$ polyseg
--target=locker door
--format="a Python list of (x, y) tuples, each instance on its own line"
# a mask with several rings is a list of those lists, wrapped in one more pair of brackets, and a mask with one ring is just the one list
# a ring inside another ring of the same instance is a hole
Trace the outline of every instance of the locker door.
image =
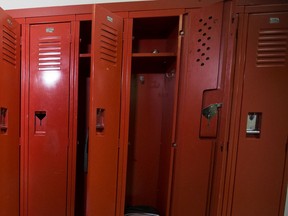
[(219, 56), (222, 20), (223, 3), (217, 3), (201, 8), (191, 10), (188, 16), (184, 16), (185, 35), (183, 39), (183, 51), (181, 61), (181, 65), (180, 84), (178, 106), (176, 136), (176, 148), (175, 152), (174, 169), (171, 206), (171, 216), (194, 215), (209, 215), (210, 194), (212, 189), (214, 161), (214, 156), (219, 149), (216, 146), (217, 134), (213, 137), (204, 137), (201, 133), (204, 128), (208, 131), (212, 128), (217, 128), (217, 123), (216, 118), (211, 119), (210, 124), (201, 127), (202, 112), (204, 101), (208, 105), (217, 102), (211, 97), (206, 97), (207, 92), (214, 92), (219, 86), (218, 82), (220, 74), (218, 69), (219, 65)]
[(119, 124), (120, 106), (120, 96), (122, 49), (122, 33), (123, 23), (122, 19), (107, 11), (100, 7), (95, 5), (94, 8), (94, 14), (92, 26), (92, 63), (90, 97), (89, 137), (88, 158), (87, 195), (87, 215), (93, 216), (96, 215), (115, 215), (116, 193), (118, 157)]
[(6, 15), (4, 11), (0, 9), (0, 36), (1, 40), (0, 55), (0, 135), (0, 216), (15, 216), (19, 215), (19, 135), (20, 91), (20, 26), (10, 17)]
[(245, 215), (249, 216), (260, 215), (265, 216), (280, 215), (280, 211), (281, 193), (284, 188), (286, 191), (287, 182), (283, 182), (283, 178), (285, 170), (285, 161), (287, 156), (288, 116), (288, 90), (287, 86), (288, 80), (288, 22), (288, 12), (284, 13), (254, 14), (249, 15), (248, 34), (246, 53), (246, 61), (243, 75), (244, 79), (240, 125), (239, 133), (237, 161), (232, 211), (232, 215)]
[(26, 197), (27, 209), (27, 214), (32, 216), (37, 215), (45, 216), (58, 215), (66, 215), (67, 183), (67, 171), (68, 149), (69, 135), (68, 131), (69, 99), (70, 42), (70, 23), (53, 23), (49, 24), (39, 24), (30, 26), (30, 56), (29, 111), (28, 157), (27, 188), (27, 193)]

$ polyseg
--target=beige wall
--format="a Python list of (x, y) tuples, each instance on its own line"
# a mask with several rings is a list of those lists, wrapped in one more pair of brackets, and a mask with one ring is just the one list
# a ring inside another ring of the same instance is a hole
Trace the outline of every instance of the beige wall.
[(60, 0), (62, 1), (56, 0), (40, 0), (42, 1), (36, 0), (28, 0), (24, 1), (14, 0), (0, 0), (0, 6), (5, 10), (14, 9), (27, 8), (44, 7), (55, 6), (74, 5), (87, 4), (102, 3), (119, 2), (123, 2), (142, 1), (146, 1), (144, 0)]

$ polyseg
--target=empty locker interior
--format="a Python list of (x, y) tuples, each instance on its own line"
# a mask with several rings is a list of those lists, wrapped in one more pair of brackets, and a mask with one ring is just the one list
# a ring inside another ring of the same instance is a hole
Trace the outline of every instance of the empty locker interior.
[(89, 109), (90, 74), (91, 60), (91, 31), (92, 23), (90, 19), (79, 21), (79, 37), (78, 60), (78, 98), (77, 105), (78, 109), (77, 116), (78, 121), (77, 126), (77, 146), (76, 169), (76, 183), (75, 200), (76, 198), (75, 213), (77, 215), (84, 215), (85, 211), (87, 187), (88, 151), (88, 139)]
[(126, 206), (149, 206), (159, 210), (161, 215), (165, 215), (166, 208), (165, 204), (169, 198), (168, 196), (169, 184), (172, 177), (170, 171), (172, 165), (171, 154), (173, 146), (171, 142), (172, 136), (174, 99), (176, 83), (176, 73), (178, 42), (179, 16), (170, 16), (172, 17), (133, 18), (133, 30), (132, 53), (130, 107), (129, 135), (128, 152), (126, 191)]

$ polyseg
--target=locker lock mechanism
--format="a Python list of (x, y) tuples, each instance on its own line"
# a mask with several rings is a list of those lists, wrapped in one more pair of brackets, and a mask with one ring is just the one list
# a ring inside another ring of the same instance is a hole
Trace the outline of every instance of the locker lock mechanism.
[(203, 110), (202, 108), (202, 114), (209, 122), (218, 112), (218, 108), (222, 107), (222, 103), (216, 103), (209, 105), (210, 106), (204, 108)]

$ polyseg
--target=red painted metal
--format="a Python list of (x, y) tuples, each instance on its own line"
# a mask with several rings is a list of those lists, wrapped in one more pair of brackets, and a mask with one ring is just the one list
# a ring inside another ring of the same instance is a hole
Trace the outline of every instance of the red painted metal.
[(237, 0), (235, 1), (237, 5), (246, 5), (244, 6), (250, 5), (254, 5), (258, 7), (263, 5), (280, 4), (284, 4), (288, 2), (285, 0)]
[[(234, 139), (237, 144), (237, 163), (235, 173), (233, 199), (231, 215), (246, 215), (252, 212), (256, 215), (279, 215), (282, 210), (279, 208), (281, 203), (281, 197), (286, 188), (287, 182), (283, 182), (287, 152), (287, 133), (288, 125), (286, 120), (288, 117), (286, 111), (288, 106), (286, 98), (288, 94), (286, 84), (288, 80), (287, 71), (287, 60), (284, 59), (287, 54), (287, 43), (282, 45), (280, 44), (288, 38), (286, 22), (281, 22), (281, 20), (287, 20), (288, 14), (286, 13), (249, 14), (249, 20), (247, 28), (248, 33), (246, 50), (242, 50), (242, 56), (245, 56), (245, 63), (242, 70), (236, 70), (236, 74), (241, 74), (243, 83), (243, 88), (237, 97), (242, 98), (241, 110), (238, 116), (239, 126), (237, 134)], [(247, 116), (248, 112), (257, 112), (262, 113), (261, 130), (259, 137), (253, 137), (247, 136), (246, 132)], [(271, 18), (279, 18), (280, 22), (271, 22)]]
[(69, 130), (69, 138), (68, 161), (68, 165), (67, 169), (68, 173), (67, 182), (67, 215), (72, 216), (74, 215), (75, 207), (75, 202), (76, 180), (76, 167), (77, 139), (76, 128), (77, 122), (77, 118), (75, 118), (77, 110), (76, 106), (77, 102), (77, 98), (75, 94), (74, 94), (77, 89), (76, 80), (77, 82), (76, 75), (76, 65), (75, 54), (76, 52), (75, 43), (79, 41), (76, 35), (76, 22), (74, 21), (75, 17), (74, 16), (71, 22), (70, 37), (71, 44), (70, 42), (70, 55), (69, 60), (70, 64), (69, 89), (69, 122), (68, 126)]
[(236, 45), (235, 43), (236, 39), (236, 31), (238, 23), (237, 16), (234, 15), (234, 7), (233, 2), (225, 2), (223, 12), (223, 20), (221, 42), (220, 67), (221, 75), (218, 79), (218, 87), (221, 93), (222, 101), (222, 106), (219, 113), (218, 128), (215, 153), (214, 158), (215, 156), (213, 167), (214, 167), (213, 174), (213, 178), (211, 192), (210, 196), (209, 215), (224, 215), (222, 212), (224, 199), (225, 177), (226, 171), (228, 143), (229, 137), (229, 129), (230, 125), (229, 124), (231, 113), (232, 90), (233, 82), (231, 81), (233, 76), (232, 72), (234, 69), (234, 57)]
[(202, 99), (203, 91), (210, 89), (217, 89), (218, 85), (217, 81), (220, 74), (218, 68), (220, 59), (219, 55), (221, 31), (222, 19), (222, 3), (218, 3), (202, 8), (190, 10), (189, 15), (184, 21), (186, 27), (183, 45), (183, 53), (182, 64), (183, 66), (180, 77), (180, 82), (178, 115), (176, 137), (177, 148), (175, 154), (174, 174), (172, 196), (171, 211), (171, 215), (202, 215), (209, 214), (210, 192), (212, 188), (215, 150), (215, 140), (207, 139), (200, 139), (199, 135), (202, 104)]
[[(161, 137), (166, 135), (161, 133), (163, 129), (162, 122), (166, 120), (162, 119), (163, 113), (163, 108), (164, 74), (138, 74), (133, 76), (131, 90), (131, 100), (130, 131), (128, 163), (127, 183), (126, 204), (129, 205), (140, 205), (157, 206), (157, 202), (158, 186), (161, 144), (162, 142), (165, 143)], [(142, 84), (141, 79), (145, 79)]]
[[(223, 203), (223, 209), (222, 214), (231, 216), (231, 207), (233, 199), (232, 194), (233, 196), (233, 182), (235, 174), (235, 169), (233, 169), (235, 166), (237, 154), (237, 145), (234, 145), (234, 139), (238, 137), (237, 133), (238, 131), (239, 121), (238, 117), (241, 110), (241, 98), (237, 95), (241, 94), (242, 88), (243, 77), (241, 73), (235, 73), (233, 77), (234, 81), (233, 86), (233, 94), (232, 98), (233, 98), (231, 109), (231, 115), (229, 137), (230, 135), (227, 151), (228, 152), (227, 157), (227, 161), (225, 183)], [(243, 71), (244, 63), (243, 53), (245, 53), (247, 28), (246, 28), (248, 20), (248, 15), (237, 16), (237, 34), (238, 40), (235, 41), (235, 50), (237, 46), (237, 53), (235, 53), (235, 62), (234, 66), (236, 71)]]
[[(21, 148), (21, 194), (20, 203), (21, 215), (27, 215), (28, 209), (27, 197), (28, 191), (27, 182), (29, 171), (28, 173), (29, 161), (29, 129), (27, 126), (29, 123), (29, 102), (30, 88), (29, 84), (30, 58), (30, 29), (31, 25), (50, 23), (51, 26), (55, 22), (59, 23), (64, 22), (71, 23), (67, 37), (65, 42), (69, 50), (69, 54), (65, 53), (65, 64), (69, 63), (68, 73), (69, 75), (65, 81), (68, 81), (67, 87), (64, 91), (68, 90), (68, 98), (64, 99), (68, 101), (69, 110), (68, 114), (69, 122), (66, 126), (67, 132), (70, 136), (67, 151), (67, 186), (66, 184), (67, 192), (67, 199), (65, 208), (67, 209), (67, 215), (74, 215), (75, 180), (76, 167), (76, 158), (75, 160), (76, 152), (76, 134), (73, 125), (77, 119), (74, 118), (73, 110), (75, 110), (74, 99), (74, 72), (74, 45), (75, 40), (74, 35), (75, 27), (72, 21), (75, 16), (63, 16), (57, 17), (28, 18), (22, 23), (22, 36), (23, 40), (22, 47), (22, 85), (21, 102), (22, 106), (21, 115), (22, 119), (21, 134), (23, 144), (23, 148)], [(67, 95), (67, 92), (63, 93)]]
[(197, 8), (220, 2), (224, 2), (221, 0), (206, 0), (202, 1), (190, 0), (180, 0), (176, 1), (172, 0), (159, 0), (155, 1), (149, 1), (129, 2), (123, 2), (119, 4), (109, 3), (111, 4), (104, 4), (105, 8), (106, 8), (114, 12), (119, 11), (123, 11), (123, 7), (124, 8), (129, 11), (147, 11), (152, 10), (150, 11), (157, 10), (174, 9), (193, 8)]
[[(60, 23), (58, 24), (47, 24), (31, 25), (29, 35), (30, 39), (30, 57), (29, 61), (30, 65), (29, 84), (29, 121), (28, 146), (26, 147), (28, 152), (27, 165), (27, 191), (25, 199), (27, 209), (24, 215), (65, 215), (67, 212), (66, 205), (67, 207), (68, 154), (69, 142), (69, 93), (70, 71), (70, 36), (71, 28), (70, 23)], [(42, 119), (36, 116), (36, 111), (46, 112), (46, 116)]]
[[(239, 204), (233, 205), (233, 195), (238, 199), (243, 198), (240, 193), (244, 191), (236, 188), (234, 195), (234, 175), (236, 175), (236, 186), (241, 188), (246, 187), (241, 183), (244, 177), (234, 170), (236, 163), (244, 159), (236, 160), (238, 145), (231, 144), (228, 155), (222, 151), (228, 148), (227, 144), (229, 115), (231, 92), (225, 91), (231, 88), (230, 72), (233, 67), (233, 58), (235, 25), (230, 32), (224, 28), (222, 37), (221, 58), (219, 57), (220, 41), (221, 6), (209, 7), (209, 4), (223, 1), (185, 1), (163, 1), (111, 4), (104, 5), (114, 11), (125, 11), (118, 14), (124, 17), (133, 17), (128, 19), (124, 33), (126, 37), (124, 49), (124, 64), (122, 77), (121, 114), (119, 97), (120, 91), (118, 75), (116, 85), (111, 84), (111, 77), (105, 77), (106, 88), (103, 84), (107, 69), (111, 71), (117, 70), (110, 63), (100, 66), (104, 71), (95, 66), (91, 88), (92, 96), (95, 103), (91, 105), (90, 127), (96, 129), (96, 108), (105, 108), (104, 124), (104, 132), (92, 133), (96, 130), (90, 131), (91, 142), (90, 147), (89, 167), (90, 171), (89, 175), (87, 215), (115, 215), (120, 215), (124, 214), (128, 129), (128, 125), (130, 90), (130, 76), (132, 41), (132, 19), (136, 18), (156, 16), (177, 16), (183, 13), (185, 8), (205, 7), (186, 11), (191, 14), (184, 19), (185, 30), (184, 45), (180, 50), (173, 46), (169, 48), (178, 59), (182, 50), (181, 78), (179, 110), (176, 116), (176, 104), (174, 100), (174, 115), (173, 122), (178, 121), (176, 138), (177, 144), (176, 152), (172, 147), (168, 158), (169, 150), (161, 152), (161, 160), (169, 161), (172, 168), (175, 159), (175, 167), (171, 209), (172, 215), (209, 214), (230, 215), (229, 207), (238, 212), (237, 208), (244, 210)], [(52, 22), (69, 22), (73, 19), (82, 20), (91, 19), (92, 5), (60, 7), (34, 9), (16, 10), (10, 11), (26, 28), (22, 35), (27, 40), (23, 45), (23, 59), (22, 88), (23, 109), (22, 113), (22, 140), (29, 139), (27, 129), (32, 130), (32, 124), (28, 129), (27, 125), (28, 104), (24, 99), (30, 97), (29, 80), (29, 57), (31, 53), (26, 47), (29, 42), (29, 24), (44, 23), (47, 18), (42, 16), (73, 14), (69, 16), (53, 17), (48, 18)], [(245, 114), (241, 107), (241, 97), (244, 90), (244, 107), (248, 104), (247, 99), (250, 89), (257, 90), (248, 85), (254, 78), (249, 79), (242, 90), (243, 75), (246, 41), (245, 36), (248, 30), (245, 26), (248, 22), (248, 15), (244, 15), (239, 21), (244, 27), (241, 31), (238, 49), (241, 54), (237, 62), (235, 81), (233, 110), (231, 121), (232, 128), (230, 132), (232, 143), (238, 142), (238, 123), (242, 115), (241, 127), (245, 126)], [(75, 108), (69, 110), (70, 116), (65, 121), (73, 122), (74, 126), (69, 125), (68, 134), (72, 136), (70, 142), (76, 143), (76, 130), (77, 118), (72, 117), (77, 115), (77, 100), (73, 95), (77, 95), (77, 74), (69, 76), (69, 82), (76, 88), (70, 87), (68, 91), (69, 106)], [(253, 0), (253, 1), (240, 0), (226, 3), (242, 5), (234, 10), (240, 13), (269, 12), (287, 10), (287, 5), (280, 5), (259, 7), (264, 1)], [(69, 155), (67, 175), (67, 215), (73, 215), (74, 190), (73, 181), (75, 170), (74, 163), (76, 147), (71, 147), (66, 154)], [(21, 154), (22, 185), (21, 206), (25, 206), (28, 192), (25, 183), (29, 178), (29, 143), (25, 141)], [(224, 106), (218, 116), (208, 125), (206, 120), (200, 117), (202, 108), (211, 103), (217, 102), (223, 97)], [(165, 206), (167, 201), (166, 212), (168, 216), (170, 209), (169, 201), (170, 194), (163, 188), (170, 188), (171, 181), (158, 180), (161, 192), (160, 206)], [(109, 105), (114, 107), (110, 110), (115, 114), (115, 119), (121, 119), (119, 141), (118, 145), (118, 130), (113, 126), (113, 136), (108, 135), (107, 127), (110, 109)], [(287, 176), (278, 186), (282, 195), (282, 201), (279, 196), (274, 200), (282, 205), (279, 212), (283, 212), (286, 191)], [(207, 30), (200, 18), (208, 19), (211, 13), (217, 26)], [(145, 46), (146, 40), (141, 41), (144, 48), (150, 50), (156, 45), (165, 49), (165, 45), (160, 46), (157, 40), (152, 44)], [(160, 178), (172, 177), (173, 169), (163, 171), (164, 164)], [(225, 188), (224, 209), (223, 213), (219, 213), (221, 202), (221, 192)], [(223, 177), (222, 173), (226, 162), (227, 155), (227, 176), (224, 188)], [(216, 91), (220, 93), (216, 95), (202, 98), (204, 92), (211, 92)], [(229, 40), (230, 49), (225, 57), (225, 38)], [(226, 72), (219, 63), (219, 58), (226, 64), (224, 59), (227, 58)], [(101, 12), (97, 16), (108, 19), (115, 18), (111, 13), (108, 17)], [(48, 128), (44, 121), (40, 124), (38, 120), (40, 131)], [(212, 50), (202, 53), (203, 47), (207, 47), (210, 42)], [(234, 19), (230, 14), (225, 17), (224, 23)], [(239, 163), (240, 170), (246, 168), (244, 163)], [(272, 2), (267, 0), (266, 3), (284, 3), (280, 0)], [(117, 88), (115, 94), (111, 92), (111, 86)], [(175, 136), (172, 132), (171, 142), (175, 142)], [(211, 30), (211, 38), (205, 35)], [(70, 57), (75, 55), (72, 47)], [(241, 146), (239, 154), (245, 152)], [(143, 63), (143, 68), (151, 67)], [(71, 34), (73, 35), (73, 25), (71, 25)], [(92, 45), (95, 52), (97, 44)], [(171, 103), (172, 97), (165, 102)], [(3, 95), (0, 90), (0, 102)], [(81, 14), (77, 19), (74, 14)], [(170, 116), (170, 111), (163, 116)], [(282, 157), (283, 166), (286, 159)], [(112, 63), (114, 59), (106, 59)], [(247, 141), (242, 137), (239, 141)], [(249, 53), (249, 59), (254, 57)], [(78, 36), (74, 39), (78, 43)], [(70, 61), (72, 68), (74, 61)], [(35, 17), (25, 19), (22, 17)], [(37, 88), (34, 93), (41, 90)], [(170, 9), (161, 11), (158, 9)], [(9, 111), (9, 122), (11, 116)], [(191, 213), (191, 209), (196, 210)], [(253, 5), (248, 7), (244, 5)], [(0, 88), (5, 86), (1, 84)]]
[[(92, 61), (90, 91), (90, 105), (89, 128), (88, 168), (87, 191), (87, 198), (86, 215), (114, 215), (116, 211), (117, 179), (118, 161), (120, 114), (120, 97), (121, 75), (123, 19), (100, 7), (95, 5), (92, 26)], [(104, 110), (104, 124), (99, 125), (96, 123), (97, 119), (97, 110)]]
[[(132, 18), (145, 18), (145, 17), (149, 18), (162, 17), (177, 16), (181, 15), (186, 12), (184, 8), (181, 9), (177, 9), (163, 10), (139, 11), (133, 11), (129, 12), (129, 17)], [(164, 22), (163, 25), (165, 25)]]
[(123, 57), (122, 70), (121, 107), (121, 117), (119, 147), (120, 145), (119, 153), (118, 174), (117, 197), (116, 215), (120, 216), (124, 215), (125, 202), (126, 188), (127, 164), (128, 154), (128, 139), (129, 123), (130, 101), (130, 94), (131, 78), (130, 80), (131, 72), (132, 47), (132, 42), (133, 32), (132, 34), (133, 26), (133, 19), (127, 18), (124, 21), (123, 47)]
[(236, 9), (241, 8), (242, 11), (239, 11), (239, 13), (242, 12), (243, 14), (245, 9), (245, 13), (259, 13), (263, 12), (265, 13), (270, 12), (274, 13), (275, 12), (280, 12), (287, 11), (288, 9), (288, 5), (286, 1), (286, 4), (277, 4), (273, 5), (271, 2), (271, 4), (263, 5), (243, 6), (241, 7), (237, 6)]
[(0, 31), (1, 40), (0, 55), (1, 59), (0, 64), (1, 71), (0, 72), (0, 215), (7, 216), (15, 216), (19, 215), (19, 149), (20, 139), (19, 141), (20, 117), (19, 115), (20, 111), (20, 27), (18, 23), (9, 16), (0, 8)]

